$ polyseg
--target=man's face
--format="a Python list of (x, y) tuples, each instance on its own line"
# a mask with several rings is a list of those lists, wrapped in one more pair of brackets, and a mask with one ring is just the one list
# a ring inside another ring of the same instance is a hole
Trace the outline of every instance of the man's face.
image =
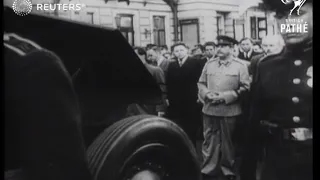
[(307, 33), (299, 33), (301, 32), (296, 33), (292, 33), (286, 32), (286, 28), (283, 32), (280, 31), (282, 36), (284, 40), (287, 45), (292, 45), (301, 43), (309, 40), (312, 39), (313, 35), (313, 7), (311, 3), (306, 3), (301, 7), (300, 11), (300, 15), (297, 15), (296, 11), (295, 9), (290, 17), (289, 15), (289, 11), (281, 14), (282, 13), (277, 13), (276, 17), (279, 29), (280, 30), (281, 24), (287, 24), (286, 19), (301, 19), (303, 20), (302, 28), (303, 30), (303, 26), (306, 22), (307, 26)]
[(232, 51), (232, 55), (235, 57), (238, 57), (239, 53), (239, 46), (235, 45)]
[(144, 64), (145, 61), (145, 55), (139, 55), (138, 50), (136, 48), (135, 52), (140, 59)]
[(253, 51), (259, 53), (263, 52), (263, 51), (260, 47), (259, 45), (254, 45), (253, 47)]
[(167, 60), (170, 60), (171, 58), (171, 54), (169, 53), (167, 53), (163, 55)]
[(169, 51), (164, 48), (161, 50), (161, 55), (163, 55), (167, 53)]
[(173, 52), (174, 56), (178, 58), (178, 59), (182, 59), (186, 56), (188, 52), (187, 48), (182, 45), (179, 45), (175, 47)]
[(193, 55), (198, 55), (202, 54), (202, 52), (200, 48), (198, 48), (194, 51)]
[(233, 50), (234, 49), (229, 46), (231, 45), (218, 45), (217, 48), (217, 56), (221, 58), (224, 58), (228, 56), (232, 53)]
[(149, 49), (147, 52), (147, 59), (152, 62), (157, 62), (158, 59), (160, 54), (154, 50), (153, 49)]
[(241, 47), (244, 52), (249, 52), (252, 48), (252, 44), (250, 40), (245, 40), (241, 42)]
[(270, 38), (268, 39), (264, 39), (262, 42), (262, 47), (264, 51), (268, 54), (272, 53), (276, 53), (280, 51), (278, 50), (282, 50), (282, 47), (279, 40), (274, 38)]
[(211, 46), (206, 46), (205, 49), (205, 53), (208, 58), (212, 58), (215, 54), (215, 47)]

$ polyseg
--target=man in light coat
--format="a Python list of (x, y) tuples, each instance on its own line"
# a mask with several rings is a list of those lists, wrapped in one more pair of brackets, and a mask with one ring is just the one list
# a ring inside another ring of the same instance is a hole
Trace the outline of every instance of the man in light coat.
[(235, 164), (235, 152), (232, 138), (237, 118), (242, 113), (240, 100), (239, 99), (241, 95), (249, 90), (250, 83), (247, 66), (242, 62), (233, 57), (232, 53), (234, 44), (236, 44), (236, 40), (227, 36), (218, 36), (217, 55), (218, 57), (207, 62), (198, 81), (199, 98), (204, 104), (202, 111), (203, 113), (204, 140), (202, 149), (203, 161), (202, 171), (204, 178), (212, 176), (216, 176), (220, 175), (220, 172), (229, 179), (235, 179), (237, 175)]

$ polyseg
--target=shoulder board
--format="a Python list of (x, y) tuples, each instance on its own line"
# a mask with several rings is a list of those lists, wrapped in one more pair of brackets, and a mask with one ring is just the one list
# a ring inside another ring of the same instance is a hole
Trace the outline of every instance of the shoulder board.
[(14, 33), (5, 33), (3, 37), (3, 42), (5, 47), (18, 54), (21, 56), (25, 56), (34, 51), (40, 50), (44, 49), (34, 42), (28, 39), (22, 37)]
[(250, 62), (243, 60), (242, 60), (238, 58), (233, 58), (233, 61), (241, 64), (244, 65), (248, 66), (250, 63)]
[(207, 62), (212, 62), (217, 61), (220, 59), (218, 57), (216, 58), (211, 59)]

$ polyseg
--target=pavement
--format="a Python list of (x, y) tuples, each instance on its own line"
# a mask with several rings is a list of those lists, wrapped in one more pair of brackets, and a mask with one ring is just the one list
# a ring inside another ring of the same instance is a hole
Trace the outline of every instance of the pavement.
[[(202, 144), (202, 140), (198, 140), (196, 146), (197, 146), (196, 149), (198, 157), (200, 164), (202, 164), (202, 157), (201, 150)], [(262, 163), (260, 163), (258, 164), (257, 173), (257, 180), (260, 180), (261, 178), (260, 179), (262, 167), (263, 166)], [(202, 179), (205, 180), (227, 180), (227, 178), (223, 176), (219, 177), (209, 178)], [(239, 177), (235, 180), (241, 180), (241, 178)]]

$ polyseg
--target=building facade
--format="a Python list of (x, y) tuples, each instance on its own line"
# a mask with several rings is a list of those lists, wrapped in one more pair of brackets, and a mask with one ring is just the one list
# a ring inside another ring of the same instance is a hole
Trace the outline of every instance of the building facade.
[[(85, 4), (85, 7), (79, 11), (58, 11), (46, 12), (50, 15), (55, 15), (76, 21), (84, 22), (105, 27), (109, 27), (118, 28), (132, 46), (144, 46), (150, 43), (161, 45), (167, 45), (169, 48), (174, 42), (174, 25), (173, 12), (169, 5), (162, 0), (130, 0), (130, 3), (124, 2), (118, 2), (118, 0), (34, 0), (33, 4), (42, 2), (59, 3), (78, 3)], [(244, 37), (250, 37), (254, 39), (259, 39), (268, 33), (277, 33), (274, 19), (269, 15), (266, 14), (258, 8), (253, 7), (248, 9), (245, 13), (239, 15), (239, 0), (179, 0), (177, 8), (178, 26), (178, 40), (186, 43), (189, 47), (193, 47), (194, 45), (199, 43), (203, 44), (207, 41), (213, 41), (217, 35), (227, 35), (235, 38), (239, 40)]]

